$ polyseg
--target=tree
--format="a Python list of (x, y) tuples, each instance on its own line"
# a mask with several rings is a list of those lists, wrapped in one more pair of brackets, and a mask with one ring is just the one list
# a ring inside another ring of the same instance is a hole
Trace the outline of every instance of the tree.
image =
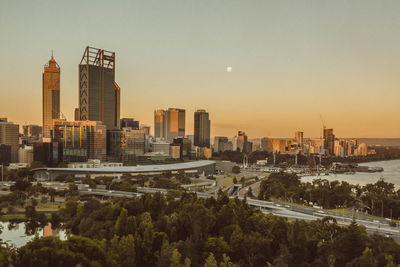
[(170, 266), (173, 267), (177, 266), (181, 266), (181, 258), (182, 256), (177, 249), (174, 249), (171, 256), (170, 261), (171, 262)]
[(204, 246), (205, 251), (208, 253), (212, 253), (215, 258), (219, 261), (223, 259), (223, 255), (225, 255), (230, 252), (230, 248), (228, 244), (224, 240), (222, 237), (209, 237), (205, 243)]
[(233, 263), (231, 262), (230, 257), (225, 254), (223, 254), (223, 258), (219, 265), (219, 267), (233, 267)]
[(205, 262), (204, 267), (218, 267), (217, 261), (215, 259), (213, 253), (210, 253), (208, 257)]
[(366, 247), (361, 256), (357, 258), (356, 258), (348, 264), (346, 265), (349, 267), (359, 267), (357, 266), (366, 267), (375, 267), (377, 266), (377, 262), (370, 248)]
[(251, 185), (250, 187), (249, 185), (248, 190), (246, 193), (246, 196), (252, 198), (250, 197), (254, 197), (252, 189)]
[(18, 179), (17, 179), (14, 185), (10, 187), (10, 190), (13, 191), (17, 190), (20, 191), (26, 191), (32, 186), (31, 182), (28, 179), (20, 178)]
[(236, 165), (232, 167), (232, 173), (237, 174), (241, 173), (240, 172), (240, 167)]
[[(391, 255), (385, 255), (386, 264), (385, 267), (396, 267), (394, 262), (393, 260), (393, 256)], [(376, 266), (376, 261), (375, 259), (375, 265), (373, 266)], [(372, 255), (372, 252), (371, 253)]]
[(129, 234), (129, 235), (119, 238), (118, 236), (114, 236), (114, 237), (111, 241), (111, 251), (113, 255), (114, 258), (118, 264), (119, 265), (125, 267), (134, 267), (136, 263), (135, 262), (135, 244), (133, 235)]
[(56, 237), (52, 237), (36, 238), (19, 249), (15, 261), (15, 266), (19, 267), (40, 266), (42, 267), (53, 266), (117, 266), (107, 254), (102, 242), (89, 239), (84, 237), (76, 236), (71, 236), (68, 240), (62, 241)]
[(115, 231), (118, 236), (123, 236), (127, 234), (127, 229), (128, 223), (127, 225), (128, 219), (128, 211), (124, 208), (123, 208), (120, 213), (115, 225)]

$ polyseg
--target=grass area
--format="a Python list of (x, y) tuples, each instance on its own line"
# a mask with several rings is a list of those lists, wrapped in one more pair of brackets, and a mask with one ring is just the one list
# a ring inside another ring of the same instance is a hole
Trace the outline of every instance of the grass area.
[[(25, 214), (5, 214), (0, 216), (0, 221), (5, 222), (12, 220), (18, 219), (19, 220), (25, 220)], [(44, 214), (49, 220), (51, 217), (51, 213), (44, 213)]]
[(326, 209), (327, 211), (334, 212), (340, 214), (350, 215), (352, 216), (353, 214), (357, 214), (358, 216), (358, 213), (353, 213), (351, 210), (347, 209)]
[(228, 187), (232, 185), (233, 183), (233, 181), (234, 177), (232, 177), (230, 178), (225, 180), (222, 184), (223, 187)]
[(216, 181), (219, 182), (219, 181), (231, 178), (233, 179), (235, 176), (223, 176), (225, 177), (220, 177), (216, 178)]
[(191, 184), (196, 184), (202, 183), (206, 182), (203, 180), (197, 179), (195, 180), (191, 180)]
[(14, 219), (19, 219), (23, 220), (25, 219), (25, 215), (23, 214), (8, 214), (0, 216), (0, 221), (4, 221), (2, 222), (8, 221)]

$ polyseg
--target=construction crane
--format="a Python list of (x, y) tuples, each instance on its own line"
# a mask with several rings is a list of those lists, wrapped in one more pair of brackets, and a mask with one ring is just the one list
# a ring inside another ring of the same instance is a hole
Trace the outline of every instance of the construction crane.
[(322, 134), (321, 138), (323, 138), (324, 131), (326, 128), (326, 127), (323, 120), (322, 114), (320, 114), (320, 118), (322, 126)]

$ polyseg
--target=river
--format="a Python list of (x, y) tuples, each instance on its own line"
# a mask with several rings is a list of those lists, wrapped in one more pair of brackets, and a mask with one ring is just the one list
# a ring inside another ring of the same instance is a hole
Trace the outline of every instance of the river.
[[(35, 235), (26, 235), (25, 230), (25, 225), (26, 224), (22, 223), (17, 224), (15, 228), (10, 229), (8, 228), (9, 224), (9, 222), (0, 222), (0, 224), (2, 228), (2, 232), (0, 235), (0, 237), (2, 241), (7, 243), (9, 246), (13, 246), (18, 248), (24, 245), (35, 237)], [(59, 236), (61, 240), (65, 240), (66, 239), (66, 235), (65, 231), (61, 230), (62, 231), (54, 231), (53, 229), (53, 235)], [(37, 232), (40, 237), (44, 236), (43, 235), (43, 229), (41, 229)], [(47, 233), (50, 233), (48, 232), (51, 229), (47, 229)]]
[(365, 163), (361, 163), (358, 165), (362, 166), (377, 167), (381, 167), (385, 170), (383, 172), (369, 173), (358, 172), (354, 174), (334, 174), (315, 176), (306, 176), (301, 178), (301, 182), (310, 182), (315, 179), (319, 178), (326, 179), (330, 181), (337, 180), (342, 181), (346, 181), (351, 184), (365, 185), (369, 183), (374, 183), (383, 177), (386, 181), (395, 184), (396, 189), (400, 189), (400, 159), (395, 159), (397, 160), (380, 161)]

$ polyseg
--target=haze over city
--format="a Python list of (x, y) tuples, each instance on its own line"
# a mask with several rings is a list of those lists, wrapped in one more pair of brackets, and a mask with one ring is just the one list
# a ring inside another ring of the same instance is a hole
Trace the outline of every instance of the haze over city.
[(121, 117), (132, 117), (153, 127), (154, 109), (174, 107), (186, 109), (188, 114), (186, 122), (187, 133), (193, 133), (193, 111), (200, 108), (205, 109), (210, 113), (212, 136), (219, 135), (232, 136), (243, 129), (249, 137), (288, 137), (300, 129), (307, 136), (321, 136), (320, 113), (328, 127), (334, 128), (337, 137), (399, 137), (400, 124), (398, 100), (400, 96), (399, 84), (400, 2), (396, 1), (311, 1), (306, 2), (260, 1), (185, 1), (125, 1), (116, 6), (107, 1), (89, 2), (74, 1), (62, 2), (3, 1), (0, 11), (0, 31), (3, 35), (0, 47), (3, 52), (0, 68), (1, 93), (0, 114), (21, 125), (28, 123), (41, 124), (42, 77), (43, 65), (49, 60), (52, 50), (61, 70), (61, 112), (72, 121), (74, 109), (78, 106), (78, 67), (84, 48), (88, 45), (116, 52), (116, 79), (121, 89)]

